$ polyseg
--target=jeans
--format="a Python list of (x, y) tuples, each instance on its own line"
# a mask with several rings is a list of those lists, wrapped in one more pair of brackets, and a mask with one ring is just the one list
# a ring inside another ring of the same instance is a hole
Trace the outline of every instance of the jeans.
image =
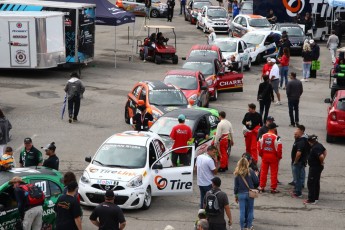
[(180, 6), (180, 16), (182, 13), (185, 14), (185, 3), (181, 3)]
[(80, 104), (80, 96), (75, 96), (70, 99), (68, 99), (68, 108), (69, 116), (71, 119), (73, 114), (73, 118), (77, 118), (78, 114), (79, 114)]
[(42, 219), (43, 211), (42, 206), (37, 206), (32, 208), (31, 208), (25, 212), (25, 214), (23, 222), (23, 229), (26, 230), (32, 230), (30, 229), (36, 230), (41, 229), (42, 225)]
[(207, 192), (208, 191), (212, 189), (212, 185), (211, 184), (207, 186), (199, 186), (200, 194), (200, 209), (203, 209), (204, 198)]
[(285, 88), (288, 82), (288, 73), (289, 67), (287, 66), (282, 66), (281, 69), (280, 77), (281, 75), (280, 83), (280, 87), (282, 87), (284, 80), (285, 82), (284, 86)]
[(304, 79), (308, 79), (310, 77), (310, 73), (311, 63), (303, 63), (303, 77)]
[[(295, 125), (297, 123), (299, 123), (299, 99), (295, 100), (291, 99), (288, 99), (289, 114), (290, 120), (290, 124)], [(295, 114), (294, 116), (293, 112), (294, 110)]]
[[(302, 182), (302, 187), (305, 187), (305, 166), (304, 168), (303, 166), (302, 171), (300, 175), (300, 179)], [(296, 179), (294, 174), (293, 171), (293, 162), (291, 165), (291, 169), (293, 178), (293, 182), (296, 183)]]
[(260, 113), (263, 118), (263, 122), (265, 125), (267, 117), (268, 116), (271, 103), (271, 100), (259, 100), (260, 106)]
[(309, 170), (307, 185), (308, 187), (308, 200), (314, 202), (315, 200), (319, 200), (320, 186), (320, 182), (321, 172), (322, 172), (324, 167), (322, 166), (317, 166), (315, 167), (310, 167)]
[(151, 7), (145, 7), (146, 17), (150, 19), (150, 11)]
[(302, 187), (303, 183), (302, 178), (302, 169), (304, 168), (304, 164), (301, 162), (296, 163), (298, 164), (293, 164), (292, 167), (293, 172), (295, 181), (295, 188), (294, 193), (298, 196), (302, 195)]
[(240, 214), (240, 225), (241, 229), (248, 228), (252, 227), (253, 216), (254, 208), (254, 199), (249, 197), (249, 193), (245, 192), (247, 193), (239, 193), (238, 195)]

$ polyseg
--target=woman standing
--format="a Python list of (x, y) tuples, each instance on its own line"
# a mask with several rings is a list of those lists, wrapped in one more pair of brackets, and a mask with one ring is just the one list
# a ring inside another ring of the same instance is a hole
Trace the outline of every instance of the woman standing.
[[(260, 104), (260, 113), (263, 118), (263, 124), (265, 124), (269, 111), (270, 106), (272, 101), (274, 101), (273, 87), (272, 86), (269, 82), (269, 77), (268, 75), (264, 75), (263, 78), (264, 82), (260, 83), (259, 86), (257, 98)], [(264, 111), (265, 109), (265, 113)]]
[(283, 90), (284, 89), (285, 91), (288, 80), (288, 73), (289, 67), (290, 53), (288, 48), (286, 47), (283, 48), (283, 53), (282, 57), (278, 59), (280, 63), (280, 71), (281, 69), (280, 77), (281, 75), (280, 84), (280, 88), (282, 88), (284, 80), (285, 82)]
[(246, 158), (242, 157), (238, 162), (236, 168), (234, 172), (235, 176), (234, 183), (234, 192), (236, 199), (236, 203), (239, 203), (240, 213), (240, 224), (241, 230), (246, 229), (253, 229), (252, 220), (253, 222), (254, 204), (254, 198), (249, 198), (249, 191), (248, 187), (252, 189), (256, 188), (259, 184), (258, 178), (254, 171), (249, 168), (249, 163)]
[(7, 118), (5, 116), (1, 109), (0, 110), (0, 157), (3, 155), (7, 144), (10, 140), (9, 132), (12, 128), (11, 124)]
[(312, 53), (311, 48), (309, 44), (310, 43), (304, 43), (302, 52), (303, 62), (303, 79), (300, 80), (303, 81), (307, 82), (310, 76), (310, 69), (312, 61)]

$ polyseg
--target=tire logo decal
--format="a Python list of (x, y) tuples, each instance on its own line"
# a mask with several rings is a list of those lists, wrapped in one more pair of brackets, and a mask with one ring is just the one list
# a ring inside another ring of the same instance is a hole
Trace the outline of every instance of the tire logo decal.
[(166, 179), (161, 176), (156, 176), (154, 180), (155, 183), (158, 189), (161, 190), (165, 189), (167, 185), (167, 179)]
[[(286, 0), (282, 0), (282, 2), (285, 8), (289, 11), (293, 13), (296, 13), (300, 11), (302, 7), (302, 1), (303, 1), (304, 4), (304, 0)], [(297, 6), (293, 7), (292, 8), (292, 4), (296, 1), (297, 1)]]

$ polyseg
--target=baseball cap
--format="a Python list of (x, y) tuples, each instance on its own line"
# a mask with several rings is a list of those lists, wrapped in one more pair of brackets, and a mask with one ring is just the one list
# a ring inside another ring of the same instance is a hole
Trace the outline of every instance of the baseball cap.
[(267, 62), (270, 62), (271, 61), (271, 57), (267, 57)]
[(252, 160), (252, 156), (248, 153), (245, 153), (241, 156), (247, 159), (248, 161)]
[(274, 123), (272, 123), (268, 125), (268, 129), (274, 129), (280, 126), (276, 125), (276, 123), (272, 122)]
[(219, 177), (215, 177), (211, 180), (215, 186), (220, 187), (221, 185), (221, 179)]
[(313, 141), (318, 140), (316, 139), (319, 137), (314, 134), (308, 136), (308, 141)]
[(206, 213), (205, 209), (199, 209), (198, 214), (198, 215), (201, 214), (206, 214)]
[(55, 150), (56, 149), (55, 142), (53, 142), (49, 144), (45, 147), (41, 147), (42, 149), (47, 150)]
[(276, 59), (272, 58), (271, 57), (270, 62), (276, 63)]
[(275, 121), (274, 117), (270, 116), (269, 116), (265, 119), (271, 121)]
[(105, 194), (106, 199), (107, 198), (110, 198), (111, 199), (115, 197), (114, 192), (109, 190), (107, 190)]
[(310, 44), (312, 44), (316, 42), (312, 39), (310, 40), (309, 41)]
[(183, 122), (186, 118), (184, 114), (180, 114), (178, 117), (178, 120), (183, 120)]
[(29, 137), (28, 137), (24, 139), (24, 142), (25, 144), (32, 143), (32, 139)]

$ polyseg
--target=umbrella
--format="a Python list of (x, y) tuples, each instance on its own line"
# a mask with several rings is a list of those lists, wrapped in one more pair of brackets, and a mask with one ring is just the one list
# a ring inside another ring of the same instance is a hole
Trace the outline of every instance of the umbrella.
[(63, 119), (65, 111), (67, 98), (67, 93), (64, 98), (64, 100), (61, 111), (61, 119)]

